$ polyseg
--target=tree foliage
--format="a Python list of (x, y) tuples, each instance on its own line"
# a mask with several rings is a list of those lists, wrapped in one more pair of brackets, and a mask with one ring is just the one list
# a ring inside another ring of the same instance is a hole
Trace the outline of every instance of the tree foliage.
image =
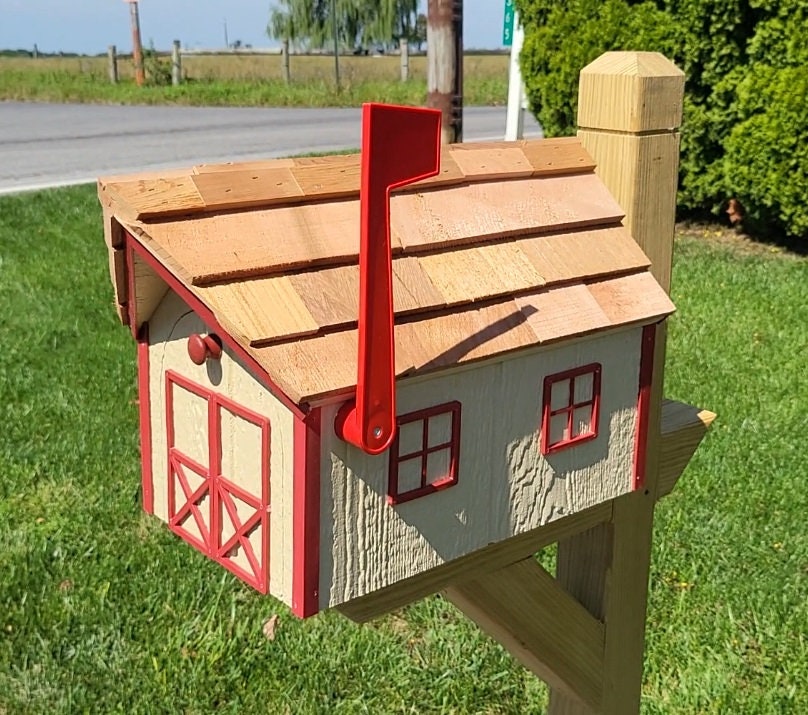
[(302, 49), (322, 48), (333, 43), (334, 17), (332, 13), (336, 12), (338, 42), (341, 47), (351, 48), (376, 44), (387, 44), (403, 38), (417, 42), (418, 0), (277, 0), (276, 7), (271, 10), (267, 32), (273, 39), (288, 40)]
[(548, 0), (515, 0), (527, 32), (521, 60), (531, 106), (549, 135), (574, 133), (579, 70), (606, 50), (652, 50), (662, 52), (684, 69), (687, 80), (683, 122), (679, 206), (686, 211), (720, 211), (732, 197), (744, 204), (750, 223), (774, 225), (794, 236), (808, 237), (808, 209), (802, 196), (808, 192), (808, 93), (808, 3), (804, 0), (659, 0), (655, 2), (631, 0), (572, 0), (564, 4)]

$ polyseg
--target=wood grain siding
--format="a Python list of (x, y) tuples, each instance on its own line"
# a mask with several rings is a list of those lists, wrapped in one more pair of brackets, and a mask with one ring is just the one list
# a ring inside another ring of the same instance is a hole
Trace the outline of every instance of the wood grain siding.
[[(206, 389), (222, 394), (248, 409), (268, 418), (271, 426), (270, 463), (271, 495), (269, 580), (271, 594), (291, 606), (292, 574), (292, 537), (293, 415), (261, 385), (226, 346), (219, 361), (210, 361), (200, 366), (191, 362), (187, 352), (187, 337), (193, 333), (207, 334), (207, 327), (174, 292), (170, 291), (155, 311), (149, 323), (149, 361), (150, 365), (149, 386), (152, 422), (152, 468), (154, 487), (154, 514), (164, 521), (168, 521), (166, 389), (166, 370), (173, 370)], [(191, 456), (205, 459), (208, 448), (207, 421), (200, 412), (197, 419), (186, 419), (181, 437), (185, 449), (192, 452)], [(222, 428), (227, 431), (225, 465), (238, 459), (238, 428), (247, 429), (246, 440), (255, 429), (243, 421), (225, 419)], [(179, 399), (187, 398), (187, 409), (194, 409), (193, 396), (183, 395)], [(259, 485), (252, 483), (241, 484), (255, 493)], [(255, 479), (256, 469), (250, 469), (248, 479)]]
[[(439, 379), (402, 380), (397, 391), (397, 411), (404, 413), (455, 400), (462, 404), (463, 416), (459, 482), (450, 489), (395, 506), (387, 504), (389, 455), (371, 457), (339, 440), (330, 429), (323, 429), (321, 463), (321, 519), (320, 608), (344, 603), (494, 543), (631, 491), (641, 328), (630, 328), (472, 369), (442, 374)], [(603, 365), (601, 395), (601, 426), (596, 439), (544, 458), (539, 450), (543, 377), (588, 363), (595, 359)], [(323, 407), (323, 425), (332, 424), (338, 406)], [(524, 399), (532, 388), (534, 399)]]

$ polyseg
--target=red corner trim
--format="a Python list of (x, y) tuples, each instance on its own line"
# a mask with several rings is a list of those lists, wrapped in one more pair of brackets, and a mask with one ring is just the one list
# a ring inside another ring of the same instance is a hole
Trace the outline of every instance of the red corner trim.
[(320, 462), (321, 410), (316, 408), (304, 419), (296, 418), (294, 424), (293, 491), (293, 565), (292, 610), (298, 617), (303, 618), (316, 614), (319, 609), (319, 588)]
[(650, 418), (650, 405), (652, 390), (656, 328), (656, 324), (644, 326), (641, 339), (641, 357), (639, 375), (639, 381), (634, 461), (634, 489), (638, 490), (644, 488), (646, 476), (647, 454), (647, 446)]
[(134, 315), (134, 276), (132, 256), (133, 251), (152, 268), (169, 286), (205, 323), (209, 331), (216, 333), (221, 339), (245, 364), (254, 376), (269, 389), (272, 394), (299, 419), (307, 414), (280, 389), (271, 379), (264, 368), (235, 341), (229, 333), (218, 321), (211, 310), (171, 273), (139, 242), (130, 233), (125, 232), (130, 259), (128, 262), (130, 286), (130, 316)]
[(137, 338), (138, 344), (137, 350), (138, 358), (138, 393), (141, 459), (141, 472), (143, 509), (150, 514), (154, 514), (154, 504), (152, 462), (152, 445), (151, 422), (150, 388), (149, 353), (148, 323), (144, 323), (138, 332)]

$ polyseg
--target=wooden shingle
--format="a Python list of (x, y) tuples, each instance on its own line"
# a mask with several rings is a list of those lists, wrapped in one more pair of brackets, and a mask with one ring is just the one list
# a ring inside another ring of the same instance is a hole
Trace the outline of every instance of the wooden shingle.
[[(504, 359), (508, 354), (627, 325), (654, 322), (674, 310), (666, 294), (649, 273), (649, 261), (620, 222), (624, 214), (593, 171), (594, 163), (575, 138), (452, 146), (442, 150), (442, 173), (392, 195), (390, 208), (397, 375), (416, 375), (480, 360)], [(359, 304), (359, 160), (355, 154), (195, 167), (184, 172), (98, 182), (119, 309), (124, 320), (128, 289), (124, 279), (124, 230), (195, 296), (292, 401), (299, 404), (325, 401), (351, 392), (357, 379), (357, 324)], [(166, 286), (139, 258), (135, 266), (135, 319), (140, 325), (157, 305)]]

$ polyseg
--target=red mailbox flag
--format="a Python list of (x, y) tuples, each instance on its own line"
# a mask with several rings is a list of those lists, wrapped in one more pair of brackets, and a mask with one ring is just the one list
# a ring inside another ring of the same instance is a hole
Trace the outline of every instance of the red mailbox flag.
[(358, 369), (356, 398), (342, 406), (336, 418), (336, 430), (339, 437), (370, 454), (379, 454), (391, 444), (395, 436), (395, 372), (392, 285), (392, 263), (389, 212), (389, 196), (392, 189), (436, 175), (440, 169), (440, 130), (441, 114), (439, 110), (368, 103), (363, 105), (362, 124), (360, 212), (360, 283)]

